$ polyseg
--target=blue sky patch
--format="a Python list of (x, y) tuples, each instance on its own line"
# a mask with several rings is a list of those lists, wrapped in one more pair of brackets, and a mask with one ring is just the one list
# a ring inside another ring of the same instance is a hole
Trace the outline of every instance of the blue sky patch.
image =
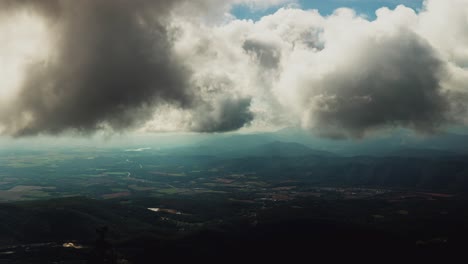
[[(382, 7), (386, 7), (393, 9), (397, 6), (402, 4), (406, 6), (414, 9), (417, 11), (422, 8), (423, 0), (347, 0), (298, 0), (300, 7), (304, 9), (318, 9), (322, 15), (329, 15), (338, 8), (343, 7), (353, 8), (357, 13), (365, 15), (371, 19), (375, 19), (375, 11)], [(248, 19), (257, 20), (266, 15), (276, 12), (282, 6), (273, 7), (263, 10), (254, 10), (245, 5), (236, 5), (231, 11), (234, 16), (240, 19)]]

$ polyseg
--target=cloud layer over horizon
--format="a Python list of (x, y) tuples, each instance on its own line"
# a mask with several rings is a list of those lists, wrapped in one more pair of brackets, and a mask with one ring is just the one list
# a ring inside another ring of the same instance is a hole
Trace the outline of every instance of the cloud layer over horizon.
[(71, 133), (89, 134), (99, 130), (122, 131), (174, 131), (225, 132), (244, 128), (259, 130), (275, 127), (299, 126), (321, 136), (333, 138), (360, 138), (387, 128), (405, 127), (423, 133), (435, 133), (450, 125), (467, 124), (468, 84), (468, 0), (427, 0), (419, 13), (402, 5), (392, 10), (384, 7), (377, 11), (375, 20), (371, 21), (349, 9), (339, 9), (329, 16), (323, 16), (316, 10), (303, 10), (297, 5), (286, 7), (257, 21), (237, 19), (228, 13), (233, 4), (245, 4), (257, 9), (290, 4), (285, 0), (176, 1), (124, 0), (77, 1), (55, 0), (35, 1), (31, 0), (13, 1), (0, 1), (0, 69), (4, 75), (0, 79), (0, 134), (16, 136)]

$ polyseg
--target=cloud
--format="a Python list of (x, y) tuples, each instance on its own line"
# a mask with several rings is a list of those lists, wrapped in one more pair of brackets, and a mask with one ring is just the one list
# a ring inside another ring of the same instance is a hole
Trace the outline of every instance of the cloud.
[[(170, 39), (165, 26), (165, 13), (170, 7), (172, 1), (87, 1), (49, 1), (15, 2), (33, 10), (44, 17), (53, 32), (55, 45), (50, 61), (30, 65), (27, 70), (27, 77), (20, 89), (16, 98), (2, 112), (1, 119), (7, 128), (7, 132), (16, 135), (32, 135), (40, 133), (58, 133), (71, 129), (83, 132), (91, 132), (104, 126), (117, 130), (128, 128), (147, 120), (151, 115), (151, 106), (159, 101), (167, 101), (184, 107), (191, 104), (191, 97), (187, 82), (189, 74), (172, 54)], [(11, 1), (5, 5), (13, 5)]]
[(0, 126), (4, 133), (14, 135), (57, 134), (68, 130), (89, 133), (102, 129), (118, 131), (133, 129), (159, 131), (168, 128), (173, 131), (221, 132), (250, 127), (277, 127), (297, 125), (323, 136), (338, 138), (348, 137), (359, 138), (389, 127), (406, 127), (422, 133), (433, 133), (448, 125), (467, 123), (468, 41), (463, 36), (467, 35), (468, 0), (443, 1), (427, 0), (420, 13), (400, 5), (396, 9), (380, 8), (374, 21), (369, 21), (347, 8), (338, 9), (331, 16), (323, 16), (316, 10), (302, 10), (296, 7), (283, 8), (257, 21), (235, 19), (227, 13), (233, 5), (242, 4), (257, 8), (290, 3), (294, 1), (235, 0), (229, 1), (201, 0), (197, 1), (141, 0), (63, 1), (57, 0), (35, 1), (1, 1), (1, 12), (12, 14), (21, 8), (44, 17), (51, 36), (49, 57), (27, 65), (23, 82), (11, 100), (0, 108)]
[(253, 115), (249, 110), (251, 103), (251, 98), (223, 97), (213, 103), (209, 104), (200, 105), (193, 117), (191, 125), (191, 130), (198, 132), (225, 132), (239, 129), (253, 120)]
[(369, 131), (387, 126), (399, 126), (411, 128), (424, 133), (433, 132), (442, 124), (450, 120), (448, 115), (449, 107), (448, 96), (441, 90), (440, 79), (444, 65), (429, 45), (417, 35), (403, 29), (393, 34), (376, 37), (370, 36), (361, 40), (360, 49), (352, 49), (353, 54), (344, 62), (336, 64), (336, 67), (319, 78), (311, 80), (303, 85), (308, 85), (304, 105), (306, 109), (306, 115), (305, 126), (313, 129), (324, 135), (362, 137)]
[(258, 61), (260, 65), (266, 69), (276, 69), (279, 65), (281, 55), (281, 51), (274, 46), (268, 43), (263, 43), (259, 41), (251, 39), (247, 39), (244, 43), (242, 47), (246, 52), (252, 55)]
[[(251, 107), (254, 117), (251, 124), (261, 121), (284, 125), (298, 124), (311, 131), (326, 137), (339, 138), (348, 137), (359, 138), (389, 127), (406, 127), (422, 133), (434, 133), (448, 125), (464, 122), (467, 89), (466, 84), (467, 72), (464, 68), (462, 52), (456, 56), (452, 53), (453, 49), (436, 36), (427, 33), (434, 23), (435, 17), (442, 18), (454, 12), (461, 13), (445, 4), (446, 13), (429, 1), (425, 9), (418, 14), (412, 9), (400, 6), (393, 10), (386, 8), (378, 9), (376, 21), (370, 21), (356, 15), (353, 10), (344, 8), (336, 10), (333, 15), (325, 17), (312, 10), (306, 11), (294, 8), (285, 8), (256, 22), (235, 20), (217, 27), (194, 26), (184, 27), (185, 33), (195, 38), (180, 39), (181, 51), (191, 61), (197, 62), (194, 68), (200, 78), (205, 75), (200, 73), (209, 72), (224, 76), (239, 90), (252, 97)], [(209, 48), (205, 53), (190, 53), (186, 50), (196, 50), (189, 43)], [(464, 22), (457, 21), (450, 31), (460, 32)], [(461, 52), (468, 47), (463, 41), (456, 44)]]
[(251, 121), (252, 115), (249, 111), (251, 98), (233, 91), (235, 97), (223, 98), (219, 89), (215, 98), (205, 92), (207, 87), (200, 86), (193, 74), (197, 69), (189, 69), (178, 54), (174, 53), (174, 39), (177, 34), (171, 27), (171, 20), (174, 16), (181, 17), (186, 21), (211, 15), (215, 12), (227, 12), (233, 4), (245, 4), (255, 8), (265, 8), (271, 5), (277, 5), (285, 1), (245, 0), (222, 1), (202, 0), (197, 1), (147, 0), (98, 0), (69, 1), (53, 0), (35, 1), (31, 0), (15, 1), (6, 0), (0, 3), (2, 18), (25, 11), (29, 14), (41, 17), (49, 29), (51, 46), (48, 56), (24, 67), (24, 79), (15, 92), (16, 96), (0, 108), (0, 129), (3, 133), (17, 136), (43, 134), (58, 134), (68, 131), (83, 133), (92, 133), (97, 130), (106, 129), (117, 131), (139, 127), (152, 118), (158, 107), (170, 107), (190, 112), (191, 117), (180, 129), (193, 129), (197, 131), (225, 131), (238, 129)]
[[(303, 65), (299, 70), (295, 68), (286, 72), (277, 88), (281, 94), (287, 94), (292, 85), (294, 97), (282, 102), (294, 105), (304, 127), (318, 134), (330, 137), (352, 137), (359, 138), (378, 129), (390, 127), (407, 127), (423, 133), (432, 133), (442, 125), (451, 121), (449, 98), (440, 83), (444, 76), (445, 64), (430, 43), (411, 28), (412, 24), (417, 18), (415, 13), (411, 9), (400, 7), (395, 10), (382, 9), (377, 12), (377, 20), (372, 22), (359, 18), (349, 9), (338, 10), (335, 14), (325, 19), (322, 25), (322, 35), (323, 49), (315, 52), (307, 52), (302, 49), (293, 52), (302, 54), (300, 58), (293, 56), (289, 64)], [(304, 65), (303, 60), (308, 60), (310, 65)]]

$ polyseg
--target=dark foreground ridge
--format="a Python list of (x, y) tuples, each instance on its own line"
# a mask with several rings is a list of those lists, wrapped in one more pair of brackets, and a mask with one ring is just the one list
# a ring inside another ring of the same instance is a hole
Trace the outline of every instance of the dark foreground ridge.
[[(400, 192), (389, 192), (384, 195), (364, 200), (360, 199), (350, 200), (305, 199), (266, 205), (262, 208), (239, 201), (223, 200), (224, 196), (193, 197), (187, 201), (182, 198), (146, 199), (101, 201), (78, 197), (51, 200), (2, 204), (0, 208), (0, 231), (2, 235), (0, 254), (0, 263), (153, 263), (164, 261), (179, 262), (201, 260), (212, 262), (284, 260), (286, 262), (304, 259), (315, 260), (356, 260), (363, 261), (401, 259), (433, 260), (437, 257), (452, 258), (463, 256), (468, 232), (468, 201), (461, 197), (453, 198), (418, 196), (406, 196)], [(174, 206), (176, 212), (169, 210), (151, 211), (146, 208), (147, 203)], [(207, 199), (213, 199), (213, 203), (207, 203)]]

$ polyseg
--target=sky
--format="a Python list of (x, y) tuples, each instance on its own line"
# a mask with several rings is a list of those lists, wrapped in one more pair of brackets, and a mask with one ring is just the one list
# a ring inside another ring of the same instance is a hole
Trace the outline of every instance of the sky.
[(271, 131), (287, 127), (299, 127), (312, 135), (334, 139), (362, 139), (393, 129), (408, 129), (420, 134), (433, 134), (453, 128), (464, 128), (468, 122), (468, 0), (373, 0), (332, 0), (328, 1), (282, 0), (111, 0), (26, 0), (22, 1), (4, 0), (0, 2), (0, 136), (14, 139), (46, 135), (54, 137), (124, 134), (183, 133), (211, 133)]
[[(331, 15), (336, 9), (345, 7), (350, 8), (356, 11), (356, 13), (366, 16), (370, 19), (376, 19), (375, 11), (382, 7), (386, 7), (393, 9), (399, 5), (404, 5), (418, 11), (422, 8), (423, 0), (405, 0), (401, 1), (395, 0), (301, 0), (299, 1), (294, 1), (293, 4), (302, 9), (317, 9), (324, 16)], [(268, 8), (256, 9), (250, 8), (249, 5), (243, 4), (234, 5), (231, 11), (236, 18), (243, 19), (249, 19), (258, 20), (262, 17), (276, 12), (283, 5), (276, 5)]]

